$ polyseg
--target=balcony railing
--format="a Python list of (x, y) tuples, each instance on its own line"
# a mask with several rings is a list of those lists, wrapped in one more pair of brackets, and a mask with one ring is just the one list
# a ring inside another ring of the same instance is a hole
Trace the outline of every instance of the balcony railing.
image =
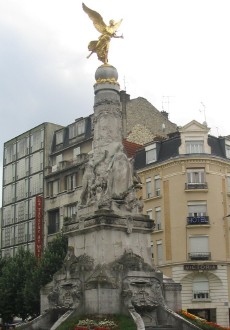
[(211, 258), (211, 253), (209, 252), (192, 252), (188, 253), (188, 256), (189, 260), (210, 260)]
[(209, 291), (201, 290), (197, 291), (193, 291), (193, 299), (198, 300), (205, 300), (209, 299)]
[(200, 189), (208, 189), (208, 185), (207, 182), (202, 182), (204, 183), (185, 183), (185, 190), (189, 190)]
[(202, 225), (209, 224), (209, 216), (188, 216), (187, 219), (187, 225)]

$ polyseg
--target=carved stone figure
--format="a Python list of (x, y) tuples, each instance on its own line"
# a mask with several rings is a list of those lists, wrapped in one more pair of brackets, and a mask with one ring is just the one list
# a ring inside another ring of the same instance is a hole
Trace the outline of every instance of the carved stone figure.
[(94, 53), (96, 53), (99, 60), (106, 64), (108, 63), (108, 55), (109, 45), (111, 38), (123, 38), (123, 36), (118, 36), (117, 37), (116, 32), (120, 25), (122, 21), (122, 19), (116, 23), (114, 20), (110, 20), (108, 26), (104, 23), (103, 19), (100, 14), (93, 10), (89, 8), (83, 3), (82, 5), (84, 10), (92, 21), (97, 31), (101, 33), (101, 36), (96, 40), (90, 41), (88, 48), (91, 53), (89, 54), (87, 58), (88, 58)]
[(141, 315), (136, 312), (134, 307), (130, 306), (132, 307), (129, 307), (129, 311), (137, 327), (137, 330), (145, 330), (145, 326), (142, 318)]
[(80, 198), (80, 203), (81, 205), (85, 205), (89, 203), (91, 201), (92, 197), (92, 187), (94, 183), (95, 179), (94, 166), (93, 155), (91, 154), (88, 162), (86, 165), (83, 177), (82, 184), (82, 192)]
[(109, 164), (109, 166), (107, 170), (108, 172), (108, 193), (112, 198), (119, 199), (124, 199), (128, 192), (131, 188), (133, 183), (132, 180), (132, 173), (129, 160), (128, 159), (125, 153), (124, 153), (122, 144), (117, 144), (117, 146), (113, 156)]

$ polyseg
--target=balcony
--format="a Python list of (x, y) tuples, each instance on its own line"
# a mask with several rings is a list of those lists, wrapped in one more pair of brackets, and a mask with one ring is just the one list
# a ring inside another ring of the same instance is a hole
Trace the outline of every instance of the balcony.
[(201, 290), (197, 291), (193, 291), (193, 299), (196, 300), (208, 300), (210, 298), (209, 295), (209, 291)]
[(185, 183), (185, 190), (206, 190), (208, 189), (208, 185), (207, 182), (202, 182), (204, 183)]
[(209, 224), (209, 216), (188, 216), (187, 219), (187, 225), (205, 225)]
[(88, 159), (88, 154), (84, 153), (82, 153), (78, 155), (77, 156), (75, 159), (62, 161), (55, 165), (51, 166), (48, 166), (44, 169), (46, 170), (45, 174), (47, 177), (47, 175), (55, 173), (61, 171), (65, 170), (72, 167), (77, 166), (87, 161)]
[(188, 259), (191, 260), (210, 260), (211, 258), (211, 253), (209, 252), (192, 252), (188, 253)]

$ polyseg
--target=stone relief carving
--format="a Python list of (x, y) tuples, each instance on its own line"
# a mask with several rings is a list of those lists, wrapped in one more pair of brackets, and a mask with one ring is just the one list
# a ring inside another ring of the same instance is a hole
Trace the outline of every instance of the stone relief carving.
[(128, 308), (131, 306), (135, 308), (137, 312), (141, 310), (152, 310), (157, 306), (164, 303), (159, 280), (149, 275), (153, 270), (152, 266), (148, 265), (142, 258), (131, 251), (127, 251), (118, 259), (108, 264), (94, 266), (94, 259), (85, 254), (75, 257), (73, 247), (69, 247), (63, 266), (53, 277), (52, 283), (53, 287), (48, 295), (49, 308), (78, 308), (82, 302), (83, 296), (83, 290), (89, 290), (101, 288), (119, 290), (122, 296), (124, 305)]
[(64, 260), (63, 267), (59, 271), (54, 274), (53, 279), (53, 287), (48, 296), (49, 308), (78, 308), (82, 300), (83, 290), (83, 284), (82, 273), (87, 271), (91, 271), (94, 266), (93, 264), (94, 262), (92, 258), (84, 254), (78, 257), (74, 256), (74, 248), (69, 245), (66, 256)]
[(79, 208), (87, 206), (96, 205), (100, 210), (101, 208), (108, 209), (112, 209), (116, 212), (141, 213), (143, 209), (143, 203), (141, 199), (137, 199), (135, 194), (136, 190), (141, 188), (141, 181), (137, 174), (133, 170), (133, 162), (130, 161), (124, 151), (122, 143), (114, 142), (109, 145), (108, 151), (107, 148), (103, 150), (99, 149), (93, 154), (91, 154), (83, 175), (82, 190)]
[(137, 327), (137, 330), (145, 330), (145, 325), (143, 320), (141, 316), (141, 315), (136, 312), (134, 307), (129, 307), (129, 311)]

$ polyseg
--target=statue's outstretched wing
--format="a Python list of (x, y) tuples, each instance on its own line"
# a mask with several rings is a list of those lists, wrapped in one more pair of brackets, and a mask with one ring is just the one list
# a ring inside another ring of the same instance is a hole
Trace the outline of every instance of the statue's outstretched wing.
[(93, 10), (89, 8), (83, 3), (82, 4), (83, 10), (87, 13), (90, 19), (92, 20), (95, 27), (98, 31), (98, 32), (103, 33), (106, 29), (106, 25), (103, 20), (103, 19), (100, 14)]
[(122, 20), (122, 19), (116, 23), (114, 23), (112, 27), (114, 31), (114, 34), (118, 29), (121, 24)]

